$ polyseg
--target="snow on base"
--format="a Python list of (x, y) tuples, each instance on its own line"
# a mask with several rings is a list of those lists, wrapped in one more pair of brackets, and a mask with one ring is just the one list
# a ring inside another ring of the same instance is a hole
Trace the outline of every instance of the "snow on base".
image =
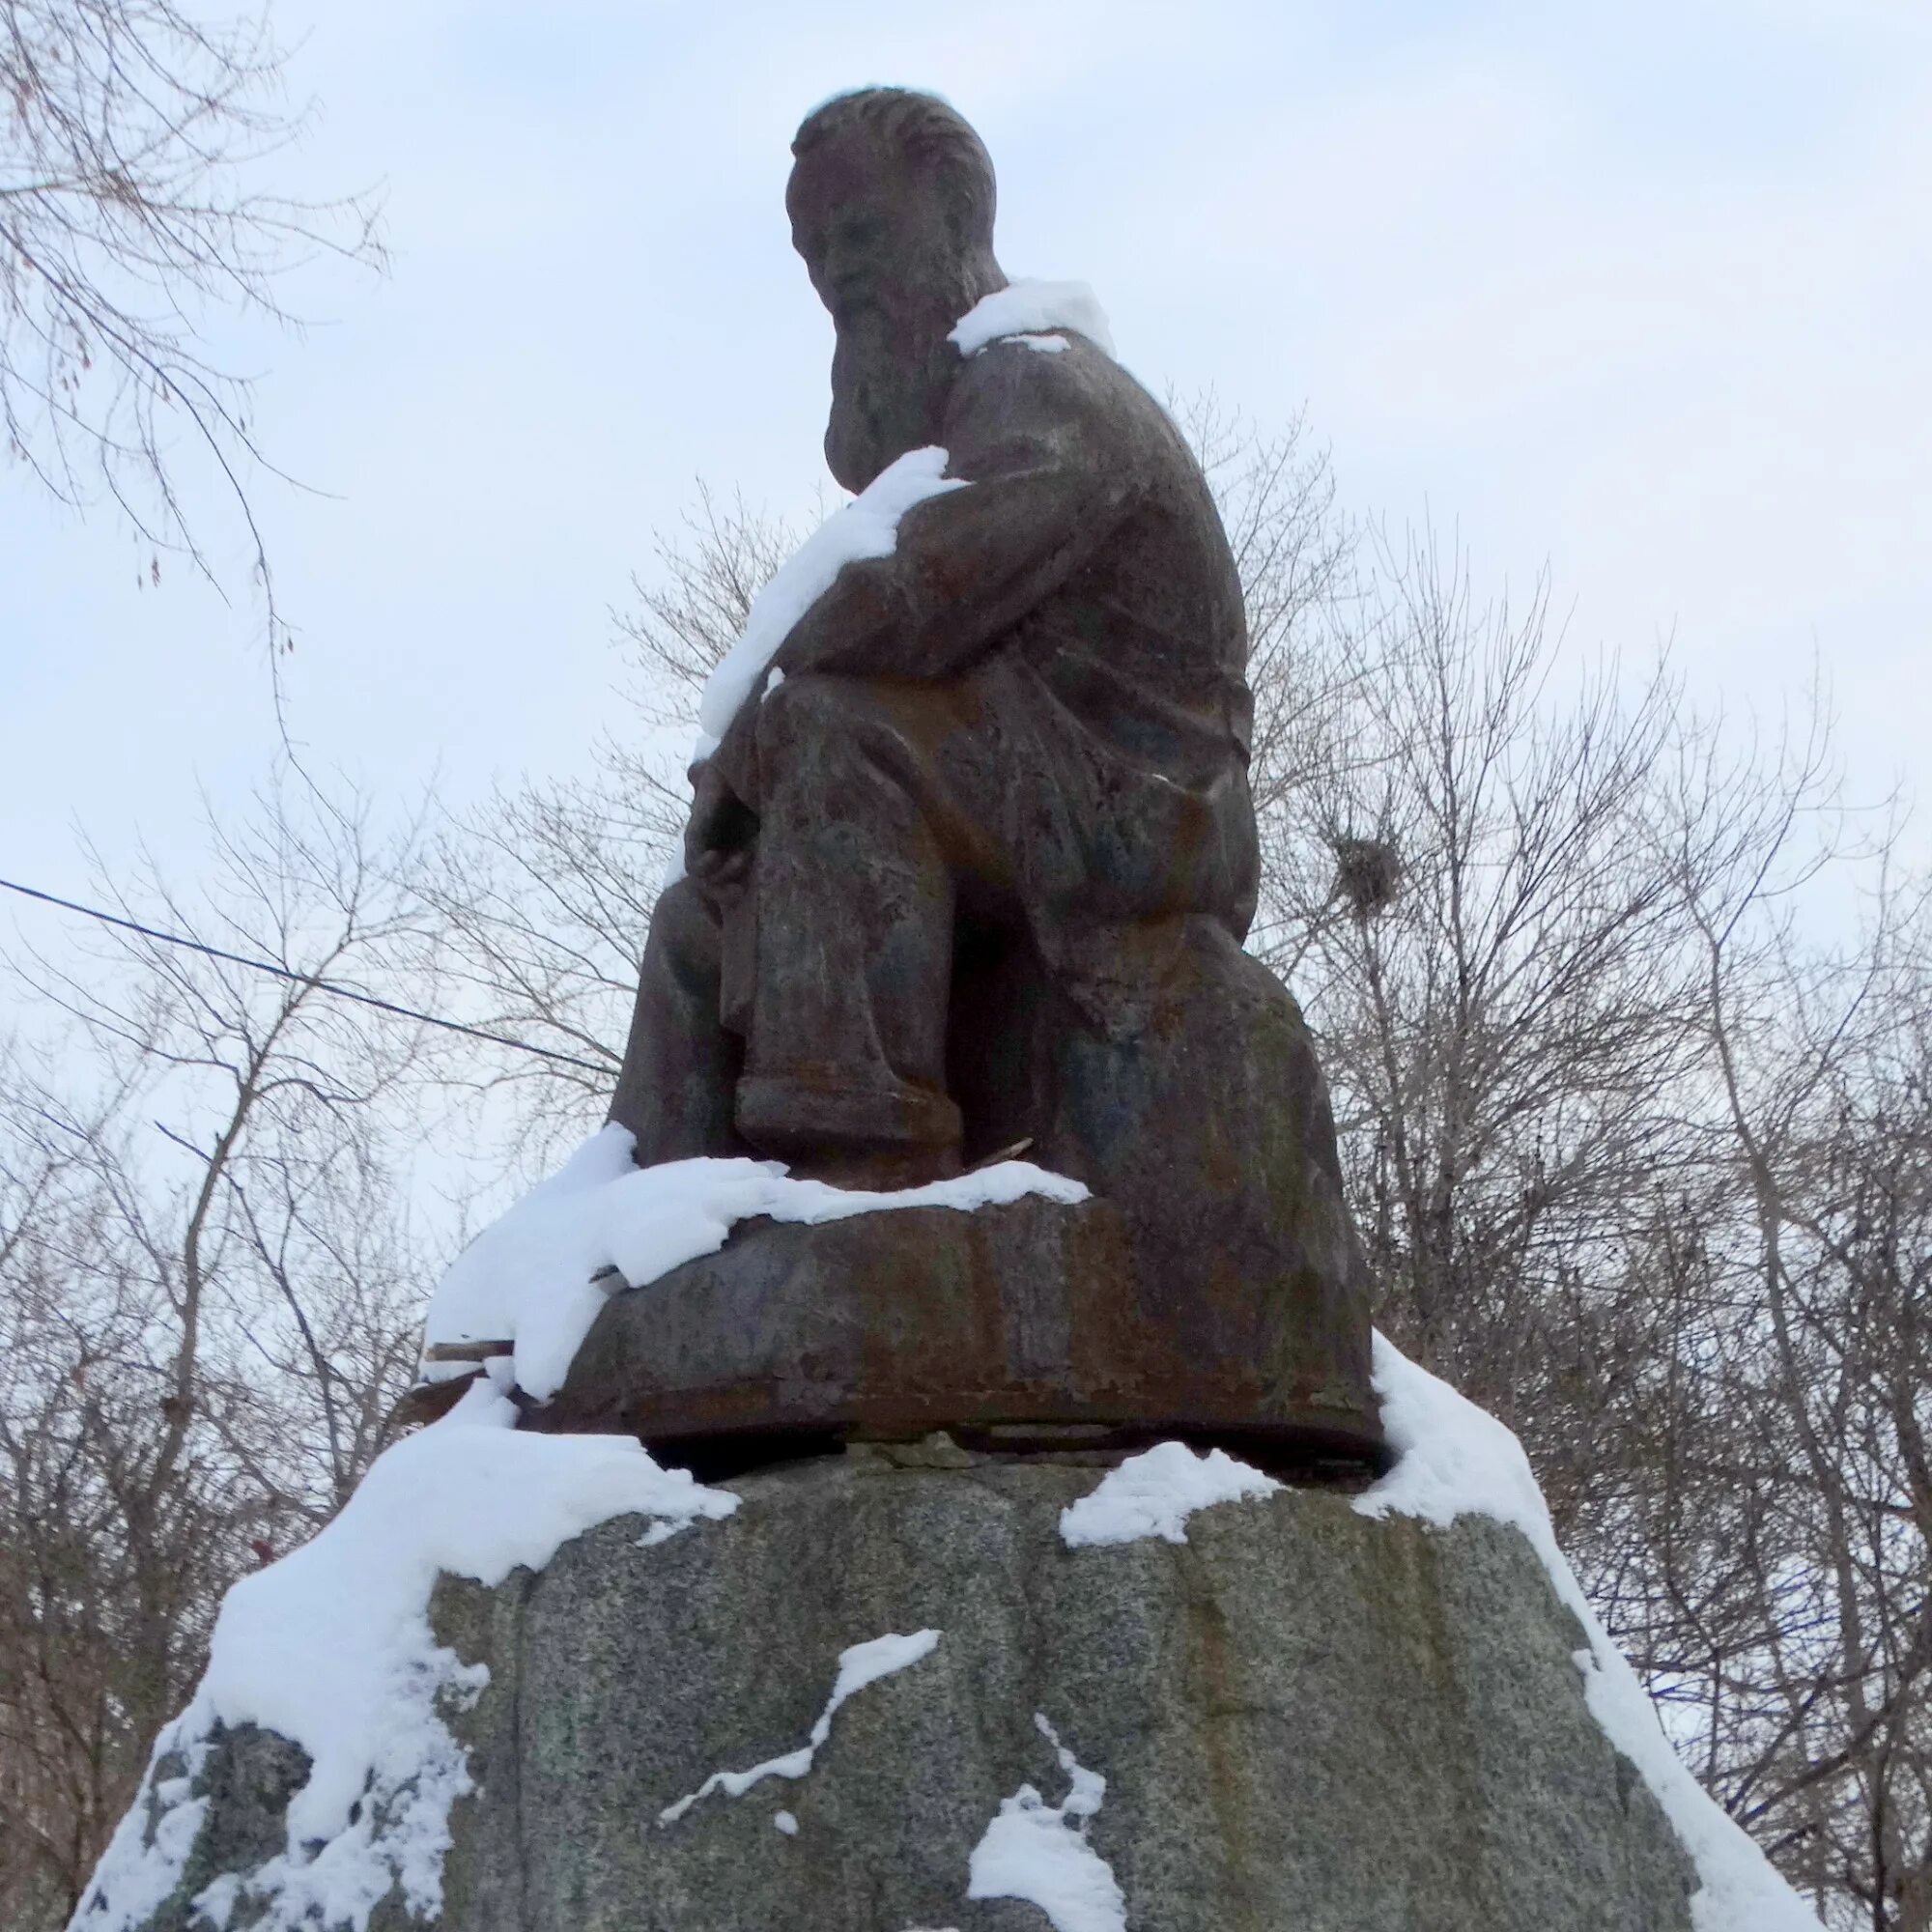
[(895, 550), (897, 525), (908, 510), (926, 498), (967, 486), (965, 480), (944, 476), (949, 454), (943, 447), (929, 446), (907, 452), (889, 466), (858, 496), (828, 518), (777, 571), (752, 601), (743, 632), (711, 672), (698, 704), (700, 734), (693, 761), (709, 756), (753, 691), (758, 689), (774, 655), (809, 609), (829, 590), (846, 563), (888, 556)]
[(1125, 1932), (1124, 1897), (1110, 1868), (1086, 1840), (1087, 1823), (1102, 1807), (1106, 1778), (1079, 1764), (1043, 1714), (1036, 1714), (1035, 1723), (1055, 1749), (1061, 1767), (1069, 1778), (1069, 1792), (1061, 1805), (1050, 1806), (1030, 1783), (1006, 1800), (970, 1856), (968, 1900), (1012, 1898), (1035, 1904), (1046, 1917), (1056, 1932)]
[(1559, 1597), (1582, 1624), (1589, 1645), (1576, 1654), (1590, 1710), (1613, 1746), (1636, 1768), (1694, 1862), (1701, 1886), (1690, 1901), (1695, 1932), (1822, 1932), (1821, 1922), (1746, 1833), (1700, 1786), (1670, 1747), (1649, 1695), (1592, 1610), (1557, 1543), (1543, 1497), (1520, 1442), (1504, 1425), (1405, 1357), (1379, 1334), (1375, 1337), (1374, 1378), (1387, 1438), (1401, 1458), (1388, 1475), (1356, 1500), (1354, 1507), (1366, 1516), (1406, 1515), (1444, 1528), (1464, 1513), (1487, 1516), (1519, 1528), (1536, 1550)]
[(1128, 1458), (1108, 1472), (1094, 1491), (1062, 1511), (1060, 1534), (1066, 1547), (1116, 1545), (1157, 1536), (1177, 1545), (1187, 1541), (1184, 1522), (1195, 1512), (1221, 1503), (1265, 1495), (1282, 1490), (1282, 1484), (1214, 1448), (1200, 1457), (1179, 1441), (1169, 1441)]
[[(586, 1140), (557, 1172), (537, 1185), (463, 1251), (431, 1298), (425, 1345), (499, 1340), (513, 1341), (515, 1383), (539, 1402), (554, 1393), (610, 1290), (645, 1286), (680, 1264), (720, 1249), (736, 1222), (753, 1217), (814, 1224), (869, 1212), (936, 1206), (968, 1210), (1037, 1194), (1068, 1205), (1088, 1198), (1083, 1184), (1017, 1160), (926, 1186), (889, 1192), (848, 1190), (788, 1178), (781, 1164), (749, 1159), (690, 1159), (639, 1169), (632, 1161), (633, 1135), (613, 1122)], [(449, 1379), (469, 1373), (469, 1363), (424, 1363), (425, 1378)]]
[[(151, 1915), (177, 1887), (206, 1812), (207, 1798), (191, 1796), (217, 1725), (258, 1724), (298, 1744), (312, 1760), (307, 1780), (289, 1804), (287, 1849), (253, 1873), (219, 1877), (195, 1901), (209, 1921), (221, 1926), (242, 1895), (265, 1901), (272, 1932), (367, 1926), (371, 1911), (395, 1885), (418, 1918), (439, 1913), (451, 1804), (471, 1788), (466, 1751), (442, 1720), (441, 1709), (474, 1700), (489, 1674), (435, 1642), (427, 1613), (432, 1588), (442, 1572), (497, 1584), (516, 1568), (542, 1569), (565, 1541), (611, 1519), (635, 1514), (678, 1522), (729, 1516), (739, 1498), (658, 1467), (631, 1438), (517, 1434), (513, 1405), (482, 1381), (442, 1420), (378, 1457), (342, 1511), (308, 1544), (231, 1588), (217, 1618), (207, 1671), (192, 1702), (158, 1738), (140, 1793), (103, 1856), (72, 1922), (87, 1932), (126, 1932)], [(157, 1780), (156, 1769), (174, 1753), (185, 1759), (186, 1775)]]
[[(106, 1848), (71, 1922), (76, 1932), (83, 1924), (112, 1932), (145, 1922), (176, 1889), (209, 1809), (207, 1797), (187, 1797), (188, 1788), (200, 1778), (209, 1750), (205, 1723), (197, 1730), (190, 1723), (196, 1709), (192, 1704), (156, 1738), (144, 1781)], [(155, 1775), (161, 1762), (179, 1754), (185, 1773), (160, 1781)], [(213, 1886), (196, 1902), (208, 1901)]]
[(973, 355), (993, 343), (1014, 337), (1044, 337), (1048, 331), (1069, 329), (1084, 335), (1111, 356), (1115, 354), (1108, 319), (1090, 286), (1084, 282), (1021, 279), (980, 299), (948, 335), (963, 356)]
[[(771, 1776), (799, 1780), (810, 1771), (818, 1750), (828, 1740), (834, 1714), (857, 1691), (886, 1676), (901, 1671), (930, 1654), (940, 1640), (940, 1632), (928, 1629), (907, 1635), (891, 1634), (850, 1647), (841, 1653), (833, 1690), (805, 1746), (743, 1771), (714, 1771), (696, 1789), (664, 1808), (658, 1817), (661, 1827), (676, 1823), (699, 1801), (718, 1790), (734, 1799)], [(798, 1825), (789, 1812), (779, 1812), (774, 1819), (780, 1830), (795, 1833)], [(789, 1827), (778, 1821), (791, 1819)]]

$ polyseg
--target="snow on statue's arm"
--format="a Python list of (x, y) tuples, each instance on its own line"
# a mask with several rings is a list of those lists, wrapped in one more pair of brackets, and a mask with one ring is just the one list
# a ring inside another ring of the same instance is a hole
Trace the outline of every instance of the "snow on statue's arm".
[(775, 660), (782, 670), (937, 679), (958, 676), (1074, 574), (1117, 529), (1134, 505), (1134, 482), (1106, 433), (1101, 406), (1065, 356), (1042, 355), (1018, 343), (999, 345), (968, 361), (957, 380), (944, 433), (949, 474), (970, 485), (919, 502), (905, 513), (891, 555), (849, 563), (787, 636)]

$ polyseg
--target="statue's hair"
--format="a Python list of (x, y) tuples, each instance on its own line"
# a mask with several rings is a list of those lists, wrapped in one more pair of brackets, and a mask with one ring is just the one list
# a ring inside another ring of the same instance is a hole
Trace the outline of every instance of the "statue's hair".
[(992, 160), (976, 130), (946, 101), (937, 96), (896, 87), (871, 87), (834, 97), (806, 118), (792, 143), (792, 155), (801, 166), (816, 152), (856, 140), (868, 142), (908, 156), (925, 166), (944, 183), (955, 207), (960, 239), (990, 247), (994, 223), (996, 189)]

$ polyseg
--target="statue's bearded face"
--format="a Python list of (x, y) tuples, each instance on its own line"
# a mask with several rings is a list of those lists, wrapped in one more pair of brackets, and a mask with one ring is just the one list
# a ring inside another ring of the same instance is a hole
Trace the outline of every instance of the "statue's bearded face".
[(900, 454), (936, 440), (958, 353), (945, 338), (984, 291), (983, 274), (956, 234), (955, 211), (931, 172), (868, 143), (814, 154), (795, 169), (787, 196), (795, 242), (837, 330), (827, 456), (834, 474), (846, 489), (861, 490)]

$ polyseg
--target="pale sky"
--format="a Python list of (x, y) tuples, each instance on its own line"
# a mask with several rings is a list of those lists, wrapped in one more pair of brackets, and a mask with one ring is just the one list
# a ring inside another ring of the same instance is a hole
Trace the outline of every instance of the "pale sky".
[[(1351, 511), (1459, 530), (1482, 587), (1523, 584), (1547, 562), (1575, 644), (1645, 658), (1665, 634), (1698, 696), (1769, 716), (1824, 662), (1859, 782), (1927, 790), (1932, 567), (1932, 9), (1921, 0), (1629, 0), (1614, 6), (1366, 5), (1357, 0), (1193, 0), (1186, 7), (994, 0), (968, 6), (290, 0), (275, 16), (325, 113), (299, 158), (313, 187), (385, 185), (391, 277), (315, 279), (306, 339), (253, 338), (264, 440), (320, 497), (263, 481), (256, 494), (301, 645), (287, 673), (294, 730), (310, 758), (400, 804), (431, 780), (460, 802), (500, 778), (568, 772), (618, 709), (608, 611), (702, 478), (776, 510), (803, 509), (818, 486), (830, 329), (790, 249), (781, 200), (792, 128), (825, 95), (872, 80), (936, 88), (980, 128), (1001, 173), (1000, 252), (1009, 272), (1090, 280), (1109, 312), (1122, 359), (1153, 389), (1210, 387), (1268, 427), (1306, 408)], [(145, 556), (106, 510), (78, 521), (0, 468), (0, 872), (63, 892), (83, 885), (71, 829), (81, 823), (114, 858), (140, 835), (185, 877), (199, 864), (198, 796), (230, 808), (271, 765), (275, 743), (254, 611), (224, 607), (181, 568), (137, 590)], [(207, 528), (225, 556), (238, 548), (213, 500)]]

